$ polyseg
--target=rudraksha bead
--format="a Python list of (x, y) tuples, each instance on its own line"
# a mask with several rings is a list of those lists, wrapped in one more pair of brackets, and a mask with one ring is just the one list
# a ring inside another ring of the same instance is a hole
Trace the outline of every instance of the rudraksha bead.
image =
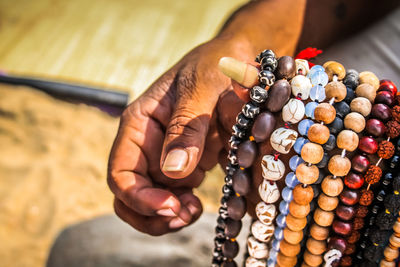
[(380, 179), (382, 175), (382, 169), (378, 166), (374, 165), (370, 165), (366, 172), (365, 177), (365, 181), (370, 184), (374, 184), (378, 182)]
[(370, 190), (362, 189), (361, 192), (360, 200), (359, 201), (360, 205), (367, 206), (368, 206), (372, 203), (374, 196), (373, 192)]
[(384, 140), (380, 142), (378, 146), (378, 150), (377, 152), (378, 156), (384, 159), (388, 159), (392, 157), (394, 155), (395, 149), (395, 148), (392, 142), (385, 140)]
[(393, 121), (389, 121), (386, 125), (387, 129), (386, 134), (391, 138), (395, 138), (399, 136), (400, 134), (400, 123), (396, 121), (392, 120)]

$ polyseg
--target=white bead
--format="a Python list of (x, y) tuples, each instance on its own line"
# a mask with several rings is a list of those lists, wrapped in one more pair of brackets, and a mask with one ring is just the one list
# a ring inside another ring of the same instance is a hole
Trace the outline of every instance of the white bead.
[(338, 250), (336, 249), (332, 249), (325, 253), (324, 258), (325, 263), (324, 267), (328, 267), (332, 266), (333, 262), (338, 260), (342, 257), (342, 253)]
[(292, 94), (295, 96), (299, 96), (297, 95), (301, 94), (301, 98), (302, 100), (306, 100), (309, 97), (310, 91), (312, 87), (311, 81), (306, 77), (302, 75), (297, 75), (291, 80)]
[(248, 257), (246, 260), (245, 266), (248, 267), (266, 267), (267, 265), (266, 266), (266, 261), (264, 260), (256, 259), (252, 257)]
[(309, 71), (309, 65), (307, 60), (301, 59), (297, 59), (295, 60), (296, 66), (296, 74), (299, 75), (307, 75)]
[(260, 242), (253, 237), (254, 236), (249, 236), (247, 240), (247, 245), (248, 251), (250, 256), (255, 258), (258, 259), (263, 259), (268, 257), (269, 253), (269, 249), (267, 244), (262, 242)]
[(274, 181), (278, 180), (282, 178), (285, 172), (285, 166), (283, 162), (279, 159), (275, 160), (273, 155), (265, 155), (262, 159), (261, 165), (262, 167), (262, 175), (265, 179)]
[(271, 204), (266, 204), (266, 203), (262, 201), (257, 204), (255, 209), (258, 219), (264, 224), (268, 225), (272, 224), (273, 221), (276, 216), (276, 209), (275, 205)]
[(257, 220), (257, 221), (254, 222), (251, 227), (251, 232), (254, 237), (259, 241), (264, 242), (268, 242), (271, 238), (274, 232), (275, 227), (273, 226), (275, 225), (266, 225)]
[(259, 194), (262, 200), (266, 203), (274, 203), (279, 199), (280, 195), (279, 189), (276, 183), (275, 182), (271, 182), (267, 180), (263, 179), (263, 181), (260, 185), (258, 189), (259, 190)]
[(302, 101), (299, 100), (294, 98), (291, 98), (288, 102), (283, 108), (282, 111), (282, 115), (283, 121), (292, 123), (296, 123), (303, 119), (305, 112), (305, 107)]
[(279, 153), (286, 154), (290, 152), (290, 150), (296, 141), (298, 136), (298, 133), (294, 130), (281, 127), (281, 128), (276, 129), (272, 134), (270, 138), (270, 141), (272, 148), (279, 152)]

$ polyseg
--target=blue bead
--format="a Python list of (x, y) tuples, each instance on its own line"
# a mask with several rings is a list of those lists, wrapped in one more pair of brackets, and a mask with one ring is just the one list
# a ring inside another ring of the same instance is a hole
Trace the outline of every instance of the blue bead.
[(278, 227), (283, 228), (285, 228), (286, 224), (286, 216), (282, 214), (279, 214), (276, 219), (276, 223)]
[(313, 72), (310, 74), (308, 76), (313, 86), (317, 85), (321, 85), (323, 86), (327, 85), (328, 81), (328, 75), (324, 72), (319, 71), (317, 72)]
[(295, 173), (293, 172), (291, 172), (287, 174), (285, 178), (285, 182), (286, 186), (293, 189), (296, 185), (300, 183), (295, 175)]
[(278, 253), (278, 251), (272, 248), (271, 249), (269, 253), (269, 257), (268, 258), (273, 261), (276, 262), (277, 257)]
[(312, 73), (319, 72), (325, 72), (325, 70), (323, 66), (319, 65), (313, 65), (315, 66), (311, 67), (307, 75), (314, 74)]
[(279, 240), (280, 242), (283, 238), (283, 229), (278, 227), (278, 228), (275, 229), (274, 234), (275, 239)]
[(309, 128), (315, 123), (311, 120), (309, 119), (305, 119), (301, 121), (300, 121), (298, 125), (298, 131), (301, 135), (306, 136)]
[(298, 165), (299, 165), (305, 161), (300, 157), (301, 156), (296, 155), (292, 157), (291, 157), (289, 161), (289, 166), (292, 171), (296, 171)]
[(289, 213), (289, 203), (283, 200), (282, 200), (279, 205), (279, 210), (281, 214), (286, 215)]
[(310, 102), (306, 104), (305, 109), (305, 113), (307, 117), (313, 119), (315, 118), (314, 115), (315, 108), (318, 106), (318, 102)]
[(287, 187), (285, 187), (282, 191), (282, 197), (285, 201), (290, 203), (291, 202), (293, 198), (293, 194), (292, 189), (291, 189)]
[(321, 102), (325, 100), (326, 96), (325, 92), (325, 88), (324, 87), (320, 85), (315, 85), (317, 86), (313, 86), (310, 91), (310, 98), (311, 100)]
[(272, 248), (276, 250), (277, 251), (279, 251), (280, 247), (280, 241), (275, 239), (275, 240), (272, 241)]
[(305, 144), (309, 142), (309, 140), (305, 138), (301, 137), (298, 137), (293, 147), (295, 151), (297, 154), (301, 154), (301, 150), (304, 145)]
[(269, 267), (275, 267), (276, 265), (276, 260), (270, 259), (268, 259), (267, 264), (266, 266)]

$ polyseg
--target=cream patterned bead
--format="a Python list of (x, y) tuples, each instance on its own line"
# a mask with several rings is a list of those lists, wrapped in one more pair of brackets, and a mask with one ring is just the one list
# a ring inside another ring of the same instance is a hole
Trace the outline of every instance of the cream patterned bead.
[(299, 75), (307, 75), (309, 71), (309, 65), (307, 60), (301, 59), (297, 59), (295, 60), (296, 66), (296, 74)]
[(260, 221), (265, 224), (268, 225), (272, 224), (273, 221), (276, 216), (276, 210), (275, 205), (271, 204), (266, 204), (266, 203), (262, 201), (257, 204), (255, 209), (256, 213), (257, 216)]
[(251, 227), (251, 232), (254, 237), (258, 240), (262, 242), (268, 242), (271, 238), (273, 234), (275, 229), (274, 225), (266, 225), (257, 220), (257, 221), (254, 222)]
[(250, 256), (256, 259), (263, 259), (268, 257), (269, 253), (269, 249), (267, 244), (265, 243), (260, 242), (252, 236), (249, 236), (247, 240), (247, 244), (248, 250)]
[(324, 267), (327, 267), (332, 266), (333, 262), (338, 260), (342, 257), (342, 253), (338, 250), (336, 249), (332, 249), (325, 253), (324, 258), (325, 263)]
[(256, 259), (252, 257), (248, 257), (246, 260), (245, 266), (248, 267), (264, 267), (268, 266), (266, 265), (266, 261), (264, 260), (262, 260)]
[(312, 85), (310, 79), (302, 75), (296, 75), (291, 81), (292, 93), (294, 96), (298, 96), (300, 94), (302, 95), (300, 96), (302, 100), (306, 100), (309, 96)]
[(258, 188), (259, 194), (262, 200), (266, 203), (270, 203), (270, 204), (274, 203), (279, 199), (280, 195), (280, 193), (277, 185), (275, 182), (271, 182), (267, 180), (263, 179), (263, 181)]
[(290, 152), (290, 150), (296, 141), (298, 136), (298, 133), (294, 130), (281, 127), (281, 128), (276, 129), (272, 134), (270, 138), (270, 141), (272, 148), (279, 152), (279, 153), (286, 154)]
[(265, 155), (262, 159), (261, 165), (262, 167), (262, 175), (265, 179), (274, 181), (278, 180), (282, 178), (285, 172), (285, 166), (283, 162), (279, 159), (275, 160), (273, 155)]
[(302, 101), (301, 101), (297, 99), (293, 98), (288, 101), (288, 103), (283, 107), (282, 112), (282, 117), (285, 122), (296, 123), (303, 119), (305, 112), (305, 107)]

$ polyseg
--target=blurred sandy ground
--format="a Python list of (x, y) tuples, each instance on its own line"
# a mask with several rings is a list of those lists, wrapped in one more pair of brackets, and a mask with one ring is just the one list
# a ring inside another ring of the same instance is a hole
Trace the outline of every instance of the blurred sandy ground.
[[(245, 0), (150, 0), (144, 1), (110, 0), (0, 0), (0, 69), (8, 72), (97, 84), (129, 91), (133, 98), (138, 96), (150, 83), (194, 46), (212, 37), (225, 18)], [(108, 153), (118, 126), (118, 120), (107, 115), (94, 108), (82, 105), (75, 105), (54, 99), (43, 93), (26, 88), (0, 85), (0, 266), (44, 266), (49, 248), (58, 232), (68, 225), (100, 215), (112, 212), (112, 197), (106, 186), (105, 178)], [(205, 210), (214, 211), (220, 194), (220, 186), (223, 180), (221, 169), (215, 169), (198, 191), (205, 204)]]

